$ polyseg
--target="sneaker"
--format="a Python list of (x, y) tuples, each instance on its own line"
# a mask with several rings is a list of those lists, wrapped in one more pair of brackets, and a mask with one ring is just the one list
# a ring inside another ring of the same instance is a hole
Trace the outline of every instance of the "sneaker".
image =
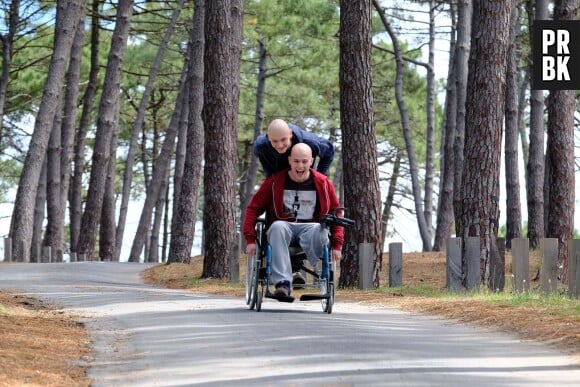
[(289, 281), (280, 281), (275, 285), (275, 289), (276, 289), (274, 293), (276, 295), (288, 297), (290, 294), (290, 285)]
[(301, 272), (295, 272), (293, 275), (293, 288), (296, 289), (301, 289), (305, 287), (301, 285), (305, 285), (306, 281)]

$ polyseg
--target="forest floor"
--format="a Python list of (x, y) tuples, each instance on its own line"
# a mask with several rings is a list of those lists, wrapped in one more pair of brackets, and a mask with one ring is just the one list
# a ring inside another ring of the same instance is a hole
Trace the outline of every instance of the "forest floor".
[[(511, 306), (504, 302), (470, 297), (433, 297), (429, 290), (423, 295), (410, 294), (405, 288), (445, 289), (445, 255), (441, 253), (407, 253), (403, 259), (403, 282), (405, 286), (394, 292), (384, 285), (388, 283), (388, 270), (382, 269), (381, 288), (371, 290), (337, 289), (335, 311), (340, 310), (340, 302), (353, 302), (376, 307), (395, 307), (412, 312), (434, 315), (469, 324), (476, 324), (514, 334), (522, 340), (537, 341), (556, 348), (572, 356), (580, 363), (580, 301), (573, 301), (574, 314), (560, 314), (556, 309), (543, 306)], [(56, 305), (51, 305), (32, 298), (0, 291), (0, 387), (25, 386), (90, 386), (91, 382), (86, 375), (86, 367), (91, 358), (91, 338), (76, 315), (59, 309)], [(244, 297), (243, 283), (233, 284), (225, 281), (200, 279), (202, 268), (202, 257), (195, 257), (190, 264), (159, 265), (143, 272), (142, 277), (148, 283), (158, 286), (214, 294)], [(245, 261), (241, 260), (240, 273), (245, 273)], [(385, 254), (384, 266), (388, 262)]]

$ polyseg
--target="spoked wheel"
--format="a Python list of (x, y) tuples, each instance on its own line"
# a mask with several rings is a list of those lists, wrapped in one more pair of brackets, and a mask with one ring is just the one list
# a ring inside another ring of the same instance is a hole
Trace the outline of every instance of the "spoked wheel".
[(258, 264), (257, 260), (253, 258), (249, 258), (247, 266), (246, 275), (245, 291), (246, 299), (246, 304), (249, 305), (249, 309), (253, 310), (256, 304), (257, 299), (258, 287)]
[(321, 303), (323, 312), (330, 314), (332, 313), (332, 311), (334, 300), (334, 284), (327, 279), (325, 279), (320, 282), (320, 295), (327, 295), (328, 293), (328, 298), (322, 298)]

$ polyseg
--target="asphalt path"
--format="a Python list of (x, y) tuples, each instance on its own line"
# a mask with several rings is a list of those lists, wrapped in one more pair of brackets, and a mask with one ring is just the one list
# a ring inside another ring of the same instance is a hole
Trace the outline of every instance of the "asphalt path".
[(267, 299), (262, 303), (262, 312), (250, 311), (243, 298), (223, 297), (159, 288), (143, 284), (138, 275), (148, 265), (129, 263), (93, 263), (59, 264), (0, 264), (0, 288), (40, 298), (79, 314), (94, 339), (95, 357), (89, 364), (89, 377), (94, 379), (94, 386), (324, 386), (580, 386), (580, 366), (570, 357), (544, 345), (522, 341), (507, 334), (389, 308), (364, 306), (336, 300), (332, 314), (323, 313), (319, 301), (283, 303)]

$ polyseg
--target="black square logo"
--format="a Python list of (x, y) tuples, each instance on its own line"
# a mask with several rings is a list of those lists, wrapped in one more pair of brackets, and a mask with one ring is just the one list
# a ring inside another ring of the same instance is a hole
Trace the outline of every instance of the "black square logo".
[(532, 56), (533, 60), (532, 89), (551, 90), (580, 90), (580, 21), (558, 21), (536, 20), (533, 26)]

